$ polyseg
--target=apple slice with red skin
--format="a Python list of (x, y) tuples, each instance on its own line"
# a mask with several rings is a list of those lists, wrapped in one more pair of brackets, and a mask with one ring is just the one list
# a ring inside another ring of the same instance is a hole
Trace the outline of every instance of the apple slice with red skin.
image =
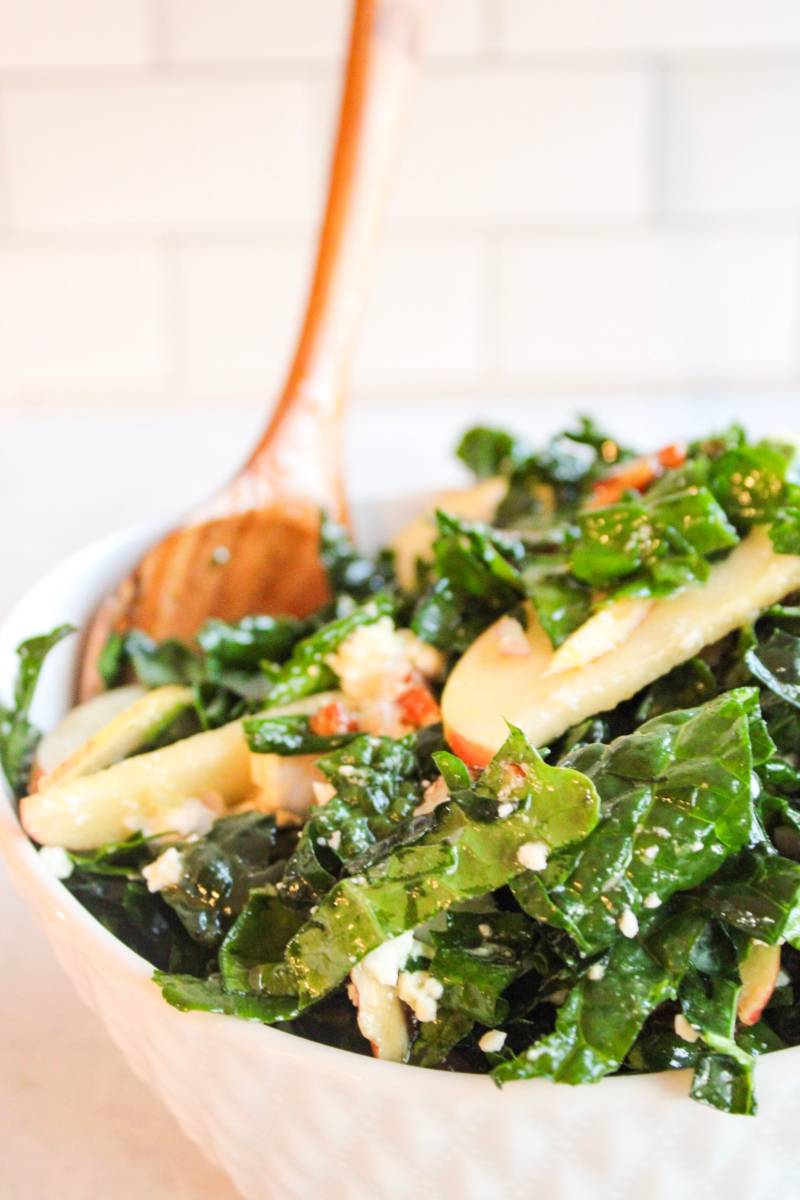
[(752, 939), (747, 953), (738, 966), (742, 985), (737, 1007), (737, 1015), (740, 1022), (747, 1026), (755, 1025), (759, 1020), (766, 1005), (773, 994), (780, 970), (781, 950), (779, 945), (769, 945), (756, 939)]

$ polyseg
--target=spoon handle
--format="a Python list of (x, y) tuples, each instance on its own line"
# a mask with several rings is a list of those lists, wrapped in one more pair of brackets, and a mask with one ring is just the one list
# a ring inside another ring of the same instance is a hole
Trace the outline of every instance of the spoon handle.
[(341, 481), (341, 420), (359, 323), (365, 306), (380, 225), (418, 69), (425, 16), (432, 0), (356, 0), (347, 68), (325, 214), (304, 321), (287, 380), (264, 435), (244, 467), (244, 490), (268, 491), (273, 499), (302, 495), (343, 518), (346, 510)]

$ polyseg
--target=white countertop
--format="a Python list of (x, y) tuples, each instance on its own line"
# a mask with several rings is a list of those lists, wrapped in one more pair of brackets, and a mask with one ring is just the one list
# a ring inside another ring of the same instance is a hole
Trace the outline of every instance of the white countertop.
[[(5, 1200), (108, 1200), (236, 1200), (233, 1188), (180, 1132), (170, 1114), (133, 1075), (94, 1018), (83, 1008), (53, 958), (46, 944), (0, 869), (0, 959), (4, 983), (0, 990), (0, 1195)], [(186, 506), (234, 468), (258, 425), (258, 414), (241, 412), (185, 414), (76, 412), (55, 414), (30, 408), (0, 414), (0, 527), (3, 531), (3, 567), (0, 577), (0, 614), (45, 568), (94, 537), (134, 521)], [(444, 411), (411, 406), (404, 412), (359, 413), (350, 440), (351, 473), (356, 494), (396, 488), (405, 491), (458, 476), (445, 454), (454, 432), (479, 416), (498, 423), (506, 419), (529, 431), (550, 432), (574, 406), (561, 403), (524, 410), (502, 405), (490, 414), (466, 405)], [(672, 401), (627, 402), (615, 410), (614, 429), (647, 444), (717, 426), (736, 414), (759, 432), (772, 428), (784, 434), (800, 426), (797, 398), (785, 397), (757, 403)], [(396, 449), (413, 429), (413, 457), (409, 460)]]

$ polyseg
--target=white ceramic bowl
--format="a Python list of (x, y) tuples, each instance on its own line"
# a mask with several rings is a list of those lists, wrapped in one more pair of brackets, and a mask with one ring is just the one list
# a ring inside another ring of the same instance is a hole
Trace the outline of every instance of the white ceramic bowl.
[[(149, 965), (106, 932), (43, 867), (18, 824), (8, 791), (0, 802), (0, 846), (21, 894), (28, 900), (80, 995), (101, 1019), (137, 1074), (153, 1086), (203, 1152), (227, 1170), (247, 1200), (474, 1200), (587, 1200), (672, 1200), (676, 1197), (793, 1200), (800, 1194), (800, 1152), (796, 1130), (800, 1084), (800, 1048), (767, 1057), (758, 1066), (759, 1116), (753, 1119), (726, 1116), (689, 1102), (687, 1072), (607, 1080), (595, 1087), (570, 1088), (541, 1081), (514, 1083), (499, 1091), (488, 1078), (420, 1070), (349, 1054), (253, 1023), (207, 1014), (181, 1014), (168, 1006), (151, 980)], [(21, 639), (67, 620), (82, 626), (99, 600), (159, 532), (151, 528), (126, 532), (95, 544), (64, 562), (33, 588), (0, 626), (0, 680), (7, 695), (14, 669), (14, 648)], [(47, 729), (69, 706), (78, 644), (75, 638), (57, 648), (46, 667), (34, 716)], [(394, 526), (399, 512), (374, 507), (361, 514), (372, 540)]]

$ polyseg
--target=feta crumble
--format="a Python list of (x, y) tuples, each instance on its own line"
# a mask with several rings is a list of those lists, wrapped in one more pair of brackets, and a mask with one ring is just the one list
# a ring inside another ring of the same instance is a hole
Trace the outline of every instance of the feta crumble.
[(400, 737), (408, 731), (398, 700), (413, 683), (441, 675), (445, 661), (439, 651), (423, 642), (409, 630), (397, 630), (391, 618), (384, 615), (374, 622), (355, 629), (325, 661), (338, 677), (341, 690), (348, 707), (356, 713), (360, 730), (371, 734)]
[(492, 928), (489, 924), (485, 923), (480, 923), (478, 926), (478, 931), (481, 935), (481, 936), (486, 938), (491, 937), (492, 933)]
[(328, 845), (335, 853), (340, 849), (342, 835), (340, 830), (335, 830), (328, 839)]
[(178, 807), (170, 811), (165, 819), (170, 831), (176, 833), (183, 838), (194, 837), (201, 838), (206, 836), (214, 825), (216, 818), (216, 813), (205, 803), (199, 799), (192, 798), (185, 801)]
[(503, 1048), (507, 1035), (504, 1031), (498, 1030), (488, 1030), (478, 1041), (479, 1048), (486, 1053), (497, 1053)]
[(658, 845), (651, 845), (642, 849), (640, 855), (643, 861), (649, 864), (653, 863), (658, 855), (660, 848)]
[(42, 846), (39, 851), (39, 857), (45, 867), (56, 879), (63, 880), (69, 878), (74, 869), (74, 864), (65, 849), (59, 846)]
[(401, 971), (398, 978), (397, 995), (413, 1012), (419, 1021), (423, 1023), (435, 1021), (437, 1014), (437, 1002), (442, 997), (444, 990), (442, 983), (426, 971), (405, 972)]
[(147, 884), (148, 891), (152, 893), (158, 892), (168, 887), (177, 885), (180, 881), (183, 868), (183, 861), (181, 853), (174, 847), (170, 847), (150, 864), (142, 869), (142, 874)]
[(397, 986), (398, 976), (414, 949), (414, 935), (412, 930), (388, 940), (366, 955), (361, 962), (361, 968), (385, 986)]
[(497, 813), (499, 819), (504, 819), (511, 815), (514, 810), (513, 804), (509, 803), (503, 803), (498, 806)]
[(625, 908), (621, 914), (617, 923), (621, 933), (628, 938), (635, 938), (639, 931), (639, 923), (637, 917), (630, 908)]
[(644, 899), (643, 903), (645, 908), (650, 909), (654, 909), (659, 908), (662, 902), (659, 896), (654, 892), (650, 892)]
[(589, 968), (587, 972), (587, 978), (592, 981), (595, 982), (602, 980), (605, 974), (606, 969), (604, 963), (594, 963)]
[(517, 860), (524, 868), (538, 872), (542, 871), (546, 868), (548, 859), (548, 845), (542, 841), (533, 841), (522, 844), (517, 853)]
[(397, 632), (391, 617), (383, 616), (373, 623), (356, 628), (325, 661), (339, 678), (342, 691), (347, 699), (357, 706), (368, 703), (378, 698), (397, 693), (407, 682), (414, 669), (411, 643)]
[(700, 1033), (691, 1025), (681, 1012), (674, 1017), (674, 1030), (677, 1036), (689, 1043), (694, 1043), (698, 1041), (700, 1037)]

